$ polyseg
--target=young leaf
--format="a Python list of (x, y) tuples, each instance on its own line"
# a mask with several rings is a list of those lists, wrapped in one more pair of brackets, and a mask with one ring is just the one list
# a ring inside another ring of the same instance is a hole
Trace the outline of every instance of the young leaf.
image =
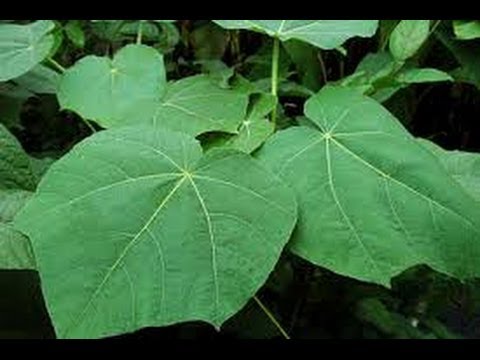
[(0, 222), (0, 269), (16, 270), (25, 269), (35, 269), (35, 263), (30, 243), (27, 238), (8, 224)]
[(334, 49), (338, 47), (351, 37), (359, 36), (364, 37), (372, 37), (376, 31), (378, 24), (378, 20), (214, 20), (215, 23), (227, 29), (244, 29), (257, 31), (265, 33), (273, 37), (277, 37), (283, 41), (294, 39), (306, 42), (317, 47), (324, 49)]
[(415, 68), (411, 68), (400, 72), (394, 79), (400, 83), (408, 84), (417, 83), (435, 82), (448, 81), (453, 81), (453, 78), (448, 74), (442, 71), (436, 69), (426, 68), (420, 68), (422, 69)]
[(293, 128), (277, 133), (259, 150), (258, 158), (289, 183), (296, 192), (299, 205), (299, 222), (290, 248), (294, 253), (312, 262), (344, 275), (388, 286), (391, 278), (411, 266), (418, 264), (426, 264), (441, 272), (461, 278), (479, 276), (480, 266), (477, 260), (480, 255), (480, 208), (448, 174), (434, 156), (418, 144), (393, 116), (375, 101), (346, 88), (327, 87), (306, 103), (306, 116), (316, 124), (317, 129), (303, 127)]
[(480, 38), (480, 20), (453, 20), (453, 26), (455, 35), (458, 39), (465, 40), (470, 40)]
[(429, 35), (429, 30), (430, 20), (402, 20), (394, 29), (391, 35), (389, 45), (390, 51), (395, 58), (400, 61), (404, 61), (413, 56), (418, 51)]
[(124, 47), (118, 51), (112, 60), (106, 57), (88, 56), (79, 61), (62, 76), (60, 83), (58, 96), (61, 107), (74, 111), (86, 119), (93, 120), (105, 127), (117, 126), (128, 123), (137, 123), (151, 119), (165, 90), (166, 82), (164, 64), (162, 55), (153, 48), (147, 46), (131, 44)]
[(63, 158), (53, 164), (43, 179), (35, 196), (17, 216), (14, 222), (32, 241), (47, 303), (58, 336), (62, 338), (91, 338), (118, 334), (149, 326), (162, 326), (190, 320), (206, 321), (218, 327), (244, 305), (267, 279), (291, 233), (296, 220), (296, 205), (293, 193), (275, 176), (267, 171), (248, 155), (230, 150), (213, 151), (203, 156), (199, 143), (188, 135), (166, 131), (152, 126), (134, 126), (102, 131), (86, 139)]
[(161, 104), (157, 108), (153, 120), (154, 124), (158, 124), (171, 130), (184, 132), (195, 136), (202, 133), (210, 131), (221, 131), (234, 133), (239, 125), (244, 120), (248, 101), (248, 94), (244, 92), (227, 89), (223, 89), (212, 81), (208, 76), (202, 75), (198, 75), (182, 79), (169, 85)]
[(31, 164), (29, 156), (25, 153), (20, 144), (14, 136), (0, 123), (0, 189), (18, 188), (28, 190), (34, 190), (36, 185), (37, 180)]
[(27, 25), (7, 24), (0, 24), (0, 81), (6, 81), (17, 77), (27, 72), (47, 57), (54, 44), (53, 36), (48, 34), (54, 27), (54, 23), (49, 20), (40, 20)]
[(451, 176), (461, 184), (467, 193), (471, 195), (475, 199), (480, 201), (480, 154), (460, 151), (447, 151), (434, 143), (425, 139), (418, 139), (419, 143), (433, 153), (441, 162)]

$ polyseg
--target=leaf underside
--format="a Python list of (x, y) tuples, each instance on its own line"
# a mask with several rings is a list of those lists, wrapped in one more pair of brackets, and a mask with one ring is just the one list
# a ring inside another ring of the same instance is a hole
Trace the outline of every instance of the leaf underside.
[(259, 31), (278, 38), (283, 41), (294, 39), (306, 42), (323, 49), (333, 49), (341, 45), (348, 39), (355, 36), (370, 37), (375, 33), (378, 25), (378, 20), (214, 20), (215, 23), (227, 29), (243, 29)]

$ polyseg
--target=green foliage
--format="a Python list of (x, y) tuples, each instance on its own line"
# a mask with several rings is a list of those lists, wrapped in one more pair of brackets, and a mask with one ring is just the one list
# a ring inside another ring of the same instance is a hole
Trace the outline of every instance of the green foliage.
[[(388, 286), (391, 278), (413, 265), (426, 264), (439, 271), (462, 278), (477, 277), (480, 271), (475, 260), (480, 250), (480, 234), (477, 229), (480, 216), (480, 206), (470, 199), (438, 163), (432, 155), (417, 145), (413, 138), (399, 125), (398, 121), (377, 103), (349, 89), (326, 88), (306, 102), (305, 113), (318, 129), (304, 127), (292, 128), (278, 133), (267, 141), (258, 154), (258, 158), (292, 186), (296, 193), (299, 204), (299, 220), (291, 247), (292, 251), (310, 261), (344, 275)], [(469, 254), (459, 255), (465, 247), (469, 247)], [(443, 249), (441, 257), (437, 252), (439, 248)], [(353, 187), (351, 180), (356, 179)]]
[[(480, 97), (478, 20), (60, 20), (54, 21), (0, 20), (0, 284), (6, 291), (0, 302), (0, 337), (22, 336), (11, 320), (26, 315), (25, 306), (17, 287), (42, 288), (42, 300), (29, 291), (33, 311), (49, 315), (52, 324), (43, 324), (42, 337), (97, 338), (154, 330), (162, 337), (232, 336), (239, 338), (352, 338), (457, 338), (469, 333), (448, 320), (459, 304), (469, 321), (479, 314), (480, 190), (478, 115)], [(39, 278), (14, 278), (23, 271)]]
[(341, 45), (345, 41), (350, 38), (356, 36), (370, 37), (375, 33), (378, 24), (378, 20), (215, 20), (215, 23), (227, 29), (245, 29), (263, 32), (273, 37), (276, 37), (283, 41), (294, 39), (303, 41), (323, 49), (333, 49)]
[(54, 22), (41, 20), (27, 25), (7, 24), (0, 24), (0, 81), (6, 81), (17, 77), (32, 69), (36, 65), (47, 57), (54, 44), (53, 36), (49, 33), (54, 29)]
[(480, 38), (480, 21), (476, 20), (455, 20), (453, 23), (454, 31), (457, 38), (463, 40), (470, 40)]
[(146, 121), (152, 117), (158, 102), (158, 98), (165, 92), (166, 82), (162, 56), (155, 50), (144, 45), (128, 45), (120, 50), (112, 60), (105, 57), (89, 56), (83, 58), (78, 62), (63, 75), (60, 83), (58, 97), (62, 108), (75, 111), (86, 119), (93, 120), (105, 127), (117, 126), (134, 121), (137, 122)]
[[(34, 198), (17, 217), (17, 224), (32, 240), (48, 304), (58, 335), (62, 337), (96, 337), (116, 334), (148, 326), (160, 326), (188, 320), (203, 320), (219, 326), (248, 300), (263, 283), (274, 265), (295, 224), (296, 203), (293, 196), (286, 186), (247, 156), (237, 152), (222, 150), (203, 157), (200, 146), (188, 136), (150, 127), (128, 127), (99, 133), (80, 144), (62, 160), (54, 164), (42, 182)], [(77, 220), (74, 224), (64, 215), (68, 214)], [(89, 260), (84, 258), (85, 253), (90, 254)], [(82, 262), (82, 267), (71, 265)]]
[(397, 61), (404, 61), (413, 56), (420, 48), (426, 40), (428, 38), (430, 21), (428, 20), (402, 20), (394, 29), (390, 37), (389, 47), (392, 54)]

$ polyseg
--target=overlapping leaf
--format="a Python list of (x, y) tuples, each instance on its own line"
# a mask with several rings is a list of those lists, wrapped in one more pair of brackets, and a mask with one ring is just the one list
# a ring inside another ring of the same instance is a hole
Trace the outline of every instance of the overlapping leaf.
[(402, 20), (395, 28), (390, 36), (389, 47), (390, 51), (396, 60), (400, 61), (404, 61), (413, 56), (420, 48), (429, 36), (429, 32), (430, 20)]
[(203, 320), (218, 326), (242, 307), (264, 282), (277, 261), (296, 220), (296, 205), (293, 193), (276, 177), (267, 171), (248, 155), (233, 150), (213, 151), (204, 156), (198, 143), (189, 136), (149, 126), (136, 126), (103, 131), (85, 140), (50, 168), (34, 197), (16, 218), (16, 225), (31, 238), (48, 307), (59, 337), (98, 337), (128, 332), (145, 326), (160, 326), (188, 320)]
[(17, 77), (29, 71), (47, 57), (54, 44), (53, 36), (49, 33), (54, 29), (54, 23), (49, 20), (41, 20), (26, 25), (8, 24), (0, 24), (0, 81), (6, 81)]
[(214, 22), (223, 27), (229, 29), (243, 29), (259, 31), (278, 38), (283, 41), (294, 39), (306, 42), (323, 49), (333, 49), (339, 46), (349, 38), (357, 36), (368, 37), (373, 36), (378, 26), (378, 20), (214, 20)]
[(471, 195), (475, 199), (480, 201), (480, 154), (461, 151), (448, 151), (444, 149), (432, 142), (424, 139), (418, 139), (419, 142), (437, 156), (437, 157), (444, 166), (450, 175), (461, 184), (467, 193)]
[(280, 132), (269, 140), (259, 152), (258, 157), (291, 185), (296, 192), (299, 205), (299, 221), (291, 247), (292, 251), (310, 261), (339, 273), (359, 279), (387, 285), (393, 276), (416, 264), (427, 264), (437, 270), (461, 278), (478, 276), (480, 272), (478, 260), (480, 253), (480, 207), (449, 175), (433, 155), (417, 143), (395, 118), (376, 102), (349, 89), (339, 88), (326, 88), (306, 103), (306, 114), (316, 125), (318, 129), (299, 127)]
[(76, 112), (86, 119), (93, 120), (105, 127), (116, 127), (128, 124), (150, 123), (159, 124), (169, 129), (195, 135), (210, 131), (223, 131), (233, 133), (244, 118), (248, 102), (248, 94), (223, 88), (214, 83), (208, 76), (201, 75), (185, 78), (167, 85), (162, 57), (155, 49), (142, 45), (128, 45), (120, 50), (113, 59), (90, 56), (84, 58), (66, 72), (60, 83), (59, 100), (62, 107)]
[(207, 75), (197, 75), (180, 80), (169, 85), (160, 105), (157, 108), (153, 120), (154, 124), (158, 124), (171, 130), (184, 132), (193, 135), (197, 135), (204, 132), (213, 131), (221, 131), (235, 133), (238, 126), (245, 118), (248, 102), (248, 94), (242, 91), (239, 92), (232, 90), (222, 88), (216, 84)]
[(153, 48), (142, 45), (128, 45), (118, 51), (112, 61), (106, 57), (88, 56), (80, 60), (64, 74), (60, 82), (58, 96), (60, 104), (63, 108), (75, 111), (86, 119), (93, 120), (105, 127), (117, 126), (129, 123), (135, 123), (151, 120), (160, 98), (164, 94), (166, 85), (165, 72), (162, 55)]

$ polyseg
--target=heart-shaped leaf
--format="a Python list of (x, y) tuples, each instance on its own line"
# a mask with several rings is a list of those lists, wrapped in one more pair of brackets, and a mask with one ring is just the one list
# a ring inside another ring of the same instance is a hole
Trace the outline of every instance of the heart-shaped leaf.
[(293, 193), (275, 176), (267, 171), (248, 155), (230, 150), (211, 151), (204, 156), (197, 141), (184, 134), (171, 132), (150, 126), (135, 126), (102, 131), (85, 140), (52, 166), (43, 179), (35, 196), (15, 219), (17, 225), (32, 241), (48, 307), (59, 337), (100, 337), (132, 331), (142, 327), (167, 325), (190, 320), (202, 320), (218, 326), (240, 309), (266, 280), (289, 237), (296, 220), (296, 205)]
[(47, 57), (54, 44), (53, 36), (49, 34), (55, 25), (51, 20), (40, 20), (27, 25), (7, 24), (0, 24), (0, 81), (6, 81), (17, 77), (27, 72)]
[(160, 98), (164, 93), (166, 85), (165, 71), (162, 55), (152, 47), (134, 44), (126, 46), (118, 51), (112, 60), (106, 57), (88, 56), (81, 59), (74, 66), (67, 70), (60, 81), (58, 97), (62, 108), (74, 111), (87, 119), (95, 121), (105, 127), (116, 126), (129, 123), (136, 123), (151, 120)]
[(323, 49), (333, 49), (341, 45), (350, 38), (356, 36), (369, 37), (375, 34), (378, 24), (378, 20), (214, 20), (215, 23), (227, 29), (245, 29), (259, 31), (278, 38), (283, 41), (294, 39), (306, 42)]
[(306, 116), (316, 124), (317, 129), (302, 127), (293, 128), (277, 133), (259, 150), (259, 159), (290, 184), (296, 192), (299, 205), (299, 221), (291, 247), (293, 252), (310, 261), (344, 275), (389, 286), (390, 278), (411, 266), (418, 264), (426, 264), (441, 272), (461, 278), (467, 278), (480, 275), (480, 225), (480, 208), (448, 174), (435, 157), (412, 137), (391, 114), (375, 101), (347, 88), (334, 88), (328, 87), (306, 102)]

